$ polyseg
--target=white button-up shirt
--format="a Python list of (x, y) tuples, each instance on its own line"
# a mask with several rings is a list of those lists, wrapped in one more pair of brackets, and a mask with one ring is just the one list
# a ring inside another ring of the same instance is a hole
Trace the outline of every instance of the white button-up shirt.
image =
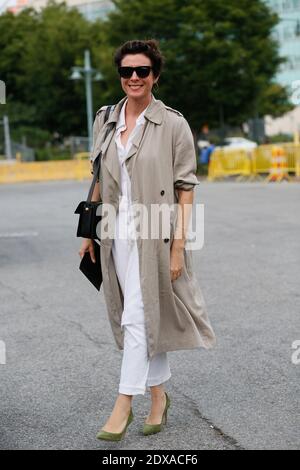
[(127, 170), (125, 161), (132, 144), (132, 140), (141, 127), (145, 124), (145, 119), (144, 115), (148, 107), (138, 116), (135, 127), (130, 134), (125, 147), (123, 145), (121, 141), (121, 133), (127, 128), (125, 118), (125, 110), (128, 100), (126, 100), (122, 106), (116, 128), (115, 143), (116, 143), (119, 160), (121, 177), (121, 194), (119, 202), (119, 212), (117, 218), (115, 230), (115, 238), (119, 238), (131, 240), (135, 240), (136, 237), (134, 221), (132, 209), (131, 190), (131, 181)]

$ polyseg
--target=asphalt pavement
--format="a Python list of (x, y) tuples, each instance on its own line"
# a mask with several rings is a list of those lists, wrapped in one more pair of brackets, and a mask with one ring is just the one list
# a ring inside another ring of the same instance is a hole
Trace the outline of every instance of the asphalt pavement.
[(205, 298), (211, 321), (217, 336), (217, 346), (209, 352), (203, 349), (168, 352), (172, 376), (165, 386), (171, 398), (167, 427), (160, 433), (146, 438), (141, 432), (144, 419), (149, 410), (149, 393), (135, 397), (133, 403), (134, 420), (128, 429), (125, 439), (118, 444), (95, 440), (96, 432), (107, 420), (117, 396), (122, 353), (115, 344), (108, 320), (102, 290), (99, 294), (78, 269), (80, 240), (75, 236), (78, 217), (73, 213), (79, 201), (86, 198), (89, 182), (66, 181), (0, 185), (0, 339), (6, 347), (6, 364), (0, 364), (0, 449), (195, 449), (300, 449), (300, 365), (292, 362), (292, 344), (300, 338), (300, 292), (299, 287), (300, 265), (300, 183), (226, 182), (210, 183), (203, 180), (197, 189), (196, 201), (205, 204), (205, 241), (203, 249), (193, 253), (194, 268)]

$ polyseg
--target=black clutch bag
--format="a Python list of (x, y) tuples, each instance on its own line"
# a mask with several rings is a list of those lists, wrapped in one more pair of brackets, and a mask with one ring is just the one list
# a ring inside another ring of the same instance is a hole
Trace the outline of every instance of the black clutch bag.
[(95, 263), (91, 260), (90, 253), (86, 251), (82, 259), (79, 268), (88, 279), (95, 287), (99, 291), (102, 283), (101, 259), (100, 258), (100, 245), (96, 241), (92, 240), (94, 245), (94, 250), (96, 262)]
[(97, 225), (101, 219), (101, 209), (102, 201), (91, 201), (92, 196), (97, 178), (99, 174), (100, 166), (100, 156), (97, 156), (97, 162), (96, 171), (94, 171), (94, 175), (92, 184), (90, 188), (88, 196), (87, 201), (81, 201), (75, 210), (75, 214), (79, 214), (79, 220), (77, 230), (77, 237), (81, 237), (91, 239), (99, 239), (96, 231)]

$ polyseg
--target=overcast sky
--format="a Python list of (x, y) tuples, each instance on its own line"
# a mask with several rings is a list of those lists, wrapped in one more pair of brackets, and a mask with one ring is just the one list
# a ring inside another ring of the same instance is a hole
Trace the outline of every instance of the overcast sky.
[(12, 6), (15, 5), (16, 1), (17, 0), (0, 0), (0, 12), (4, 11), (8, 6)]

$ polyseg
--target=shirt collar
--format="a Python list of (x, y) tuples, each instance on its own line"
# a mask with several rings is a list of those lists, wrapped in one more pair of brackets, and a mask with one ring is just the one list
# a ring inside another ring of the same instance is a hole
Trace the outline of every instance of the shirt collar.
[[(145, 113), (145, 119), (146, 119), (154, 123), (154, 124), (161, 125), (163, 121), (166, 109), (165, 104), (160, 100), (154, 99), (154, 95), (152, 93), (152, 100), (150, 104)], [(128, 96), (124, 96), (115, 106), (107, 122), (107, 126), (111, 124), (116, 124), (118, 120), (120, 113), (122, 107)]]
[[(128, 100), (129, 99), (126, 99), (122, 106), (119, 116), (118, 123), (117, 121), (116, 130), (117, 130), (121, 128), (126, 127), (125, 114), (125, 110)], [(152, 99), (149, 104), (144, 110), (138, 117), (136, 121), (136, 125), (140, 125), (144, 123), (145, 122), (145, 118), (144, 116), (152, 101), (157, 101), (153, 95), (152, 94)]]

